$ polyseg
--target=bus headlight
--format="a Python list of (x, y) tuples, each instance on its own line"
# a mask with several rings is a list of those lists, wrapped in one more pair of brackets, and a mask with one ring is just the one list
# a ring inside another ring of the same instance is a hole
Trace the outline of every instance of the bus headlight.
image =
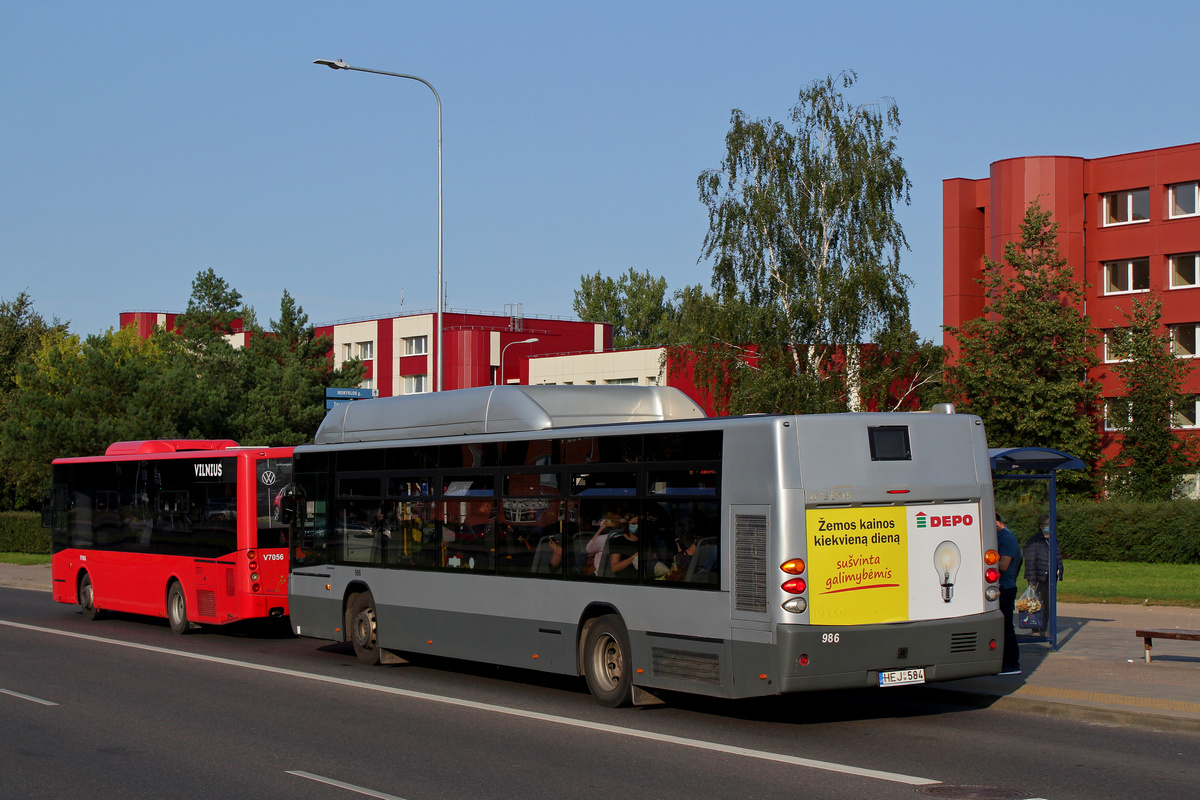
[(985, 599), (990, 602), (995, 601), (999, 598), (1000, 590), (997, 586), (988, 586), (985, 591)]
[(792, 613), (803, 613), (807, 608), (807, 602), (805, 598), (801, 597), (796, 597), (790, 599), (782, 604), (783, 609)]

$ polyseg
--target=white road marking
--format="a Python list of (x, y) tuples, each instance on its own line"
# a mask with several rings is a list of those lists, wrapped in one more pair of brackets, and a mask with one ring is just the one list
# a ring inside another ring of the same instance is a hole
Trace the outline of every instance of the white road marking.
[(0, 693), (33, 702), (48, 706), (57, 706), (57, 703), (12, 691), (10, 690), (0, 688)]
[(347, 687), (367, 690), (404, 697), (556, 724), (721, 753), (916, 786), (938, 784), (938, 780), (787, 755), (594, 722), (403, 689), (205, 655), (8, 621), (0, 619), (0, 625), (21, 629), (134, 649)]
[(289, 774), (325, 784), (341, 788), (380, 800), (405, 800), (394, 795), (379, 792), (314, 774), (301, 771), (285, 771)]

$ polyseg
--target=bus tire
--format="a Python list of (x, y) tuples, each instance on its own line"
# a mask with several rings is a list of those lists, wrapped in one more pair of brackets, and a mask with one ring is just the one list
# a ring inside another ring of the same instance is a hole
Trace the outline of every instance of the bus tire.
[(170, 587), (167, 598), (167, 615), (172, 632), (178, 635), (186, 634), (191, 628), (187, 616), (186, 599), (184, 591), (178, 581), (173, 581)]
[(632, 669), (628, 636), (625, 626), (617, 616), (607, 615), (594, 620), (588, 629), (584, 649), (584, 672), (589, 690), (599, 705), (616, 708), (630, 705), (632, 694)]
[(85, 620), (91, 621), (101, 616), (101, 611), (96, 605), (94, 589), (90, 577), (91, 576), (84, 572), (80, 579), (77, 594), (77, 599), (83, 616)]
[(358, 660), (365, 665), (374, 666), (380, 663), (380, 653), (377, 634), (377, 618), (372, 594), (368, 591), (352, 595), (347, 614), (347, 631)]

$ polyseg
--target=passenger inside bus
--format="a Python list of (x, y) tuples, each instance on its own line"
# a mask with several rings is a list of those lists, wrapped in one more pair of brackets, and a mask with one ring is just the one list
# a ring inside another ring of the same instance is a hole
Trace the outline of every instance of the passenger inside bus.
[(638, 576), (638, 557), (639, 543), (638, 539), (639, 517), (633, 516), (628, 521), (623, 531), (615, 533), (607, 539), (607, 548), (610, 568), (612, 576), (621, 579), (631, 579), (636, 580)]
[(611, 536), (624, 530), (625, 521), (619, 512), (611, 510), (605, 513), (595, 533), (587, 543), (584, 551), (591, 556), (585, 574), (600, 574), (604, 572), (603, 566), (605, 562), (607, 541)]

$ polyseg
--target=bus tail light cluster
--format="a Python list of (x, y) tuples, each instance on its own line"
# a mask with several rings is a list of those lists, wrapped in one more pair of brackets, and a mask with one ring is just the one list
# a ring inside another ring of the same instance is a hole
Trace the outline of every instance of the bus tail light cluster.
[(259, 582), (260, 576), (258, 572), (258, 565), (256, 561), (256, 551), (247, 549), (246, 554), (249, 562), (248, 567), (250, 571), (250, 579), (252, 582), (251, 591), (257, 593), (261, 591), (261, 586)]
[[(779, 567), (784, 573), (795, 576), (785, 581), (781, 587), (787, 594), (802, 595), (807, 589), (807, 582), (803, 575), (806, 569), (805, 560), (797, 558), (788, 560)], [(782, 604), (784, 610), (794, 613), (802, 613), (807, 610), (807, 599), (801, 595), (789, 599)]]
[(1000, 588), (996, 585), (1000, 577), (1000, 571), (997, 566), (999, 559), (999, 553), (995, 550), (988, 549), (984, 555), (984, 562), (988, 565), (985, 571), (984, 575), (987, 585), (985, 589), (985, 597), (987, 601), (993, 602), (999, 598)]

